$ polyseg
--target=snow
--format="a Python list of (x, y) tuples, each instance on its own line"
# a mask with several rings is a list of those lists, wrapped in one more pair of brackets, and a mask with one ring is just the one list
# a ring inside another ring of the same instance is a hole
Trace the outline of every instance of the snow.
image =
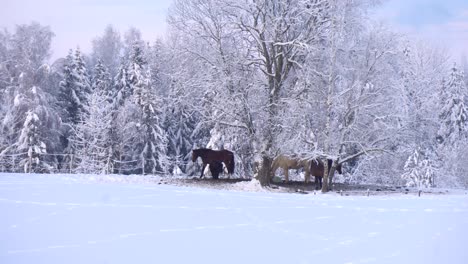
[(16, 107), (20, 105), (21, 101), (21, 99), (22, 99), (20, 94), (17, 94), (14, 99), (14, 106)]
[(219, 190), (160, 184), (165, 178), (145, 176), (53, 175), (25, 174), (0, 174), (0, 263), (247, 263), (466, 263), (468, 256), (468, 195), (464, 192), (447, 195), (400, 195), (367, 197), (357, 196), (341, 196), (334, 194), (300, 194), (264, 192), (245, 192), (242, 188), (258, 190), (258, 182), (233, 184), (238, 190)]

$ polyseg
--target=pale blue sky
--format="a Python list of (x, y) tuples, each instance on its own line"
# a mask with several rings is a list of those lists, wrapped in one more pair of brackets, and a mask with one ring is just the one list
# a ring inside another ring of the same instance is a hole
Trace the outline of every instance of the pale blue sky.
[(86, 52), (91, 51), (91, 41), (97, 36), (101, 35), (108, 24), (115, 26), (122, 34), (129, 28), (133, 26), (141, 30), (144, 39), (151, 42), (165, 34), (167, 10), (173, 0), (5, 0), (0, 0), (0, 27), (6, 27), (11, 30), (15, 29), (13, 25), (28, 23), (32, 21), (36, 21), (44, 25), (49, 25), (56, 35), (53, 41), (53, 59), (66, 55), (69, 49), (79, 47)]
[[(122, 33), (131, 26), (138, 28), (142, 31), (145, 40), (152, 41), (159, 36), (163, 36), (166, 30), (165, 21), (167, 10), (173, 0), (0, 0), (0, 27), (6, 27), (11, 30), (15, 24), (21, 24), (36, 21), (45, 25), (50, 25), (56, 36), (53, 43), (54, 58), (66, 55), (68, 49), (79, 46), (87, 53), (91, 48), (91, 40), (102, 33), (106, 25), (113, 24)], [(450, 53), (458, 57), (463, 53), (468, 54), (468, 0), (384, 0), (384, 4), (375, 11), (375, 16), (388, 22), (393, 27), (406, 33), (413, 37), (442, 46), (446, 46)]]
[(376, 16), (385, 21), (393, 27), (407, 34), (412, 38), (421, 40), (438, 46), (447, 48), (447, 51), (457, 60), (463, 54), (468, 55), (468, 0), (384, 0), (383, 5), (376, 10)]

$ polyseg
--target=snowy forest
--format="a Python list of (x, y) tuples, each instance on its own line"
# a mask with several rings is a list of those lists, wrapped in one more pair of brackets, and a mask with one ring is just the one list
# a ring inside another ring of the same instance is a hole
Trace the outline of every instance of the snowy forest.
[(77, 47), (71, 47), (69, 55), (49, 63), (54, 32), (47, 26), (33, 22), (0, 31), (0, 172), (136, 174), (153, 175), (198, 175), (201, 167), (192, 162), (192, 148), (228, 149), (235, 153), (235, 177), (259, 179), (262, 184), (268, 184), (272, 159), (279, 154), (294, 155), (309, 158), (331, 158), (335, 164), (343, 164), (343, 175), (336, 174), (334, 180), (349, 183), (397, 184), (420, 187), (468, 187), (468, 75), (468, 60), (453, 58), (443, 49), (410, 38), (373, 19), (369, 12), (379, 4), (374, 0), (344, 1), (318, 0), (174, 0), (167, 17), (168, 30), (164, 38), (150, 41), (143, 39), (137, 27), (121, 33), (111, 25), (92, 40), (92, 51), (87, 55)]

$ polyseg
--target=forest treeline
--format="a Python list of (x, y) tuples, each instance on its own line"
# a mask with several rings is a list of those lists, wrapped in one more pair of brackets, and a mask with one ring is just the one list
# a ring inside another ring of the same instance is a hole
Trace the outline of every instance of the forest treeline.
[(376, 1), (284, 0), (184, 0), (175, 0), (167, 13), (168, 32), (164, 38), (149, 42), (142, 39), (140, 31), (134, 27), (122, 34), (110, 24), (103, 33), (92, 40), (92, 51), (86, 55), (77, 47), (72, 47), (68, 55), (48, 65), (54, 34), (48, 26), (35, 23), (19, 25), (11, 32), (5, 29), (0, 34), (0, 172), (160, 174), (165, 175), (198, 173), (191, 159), (191, 150), (195, 148), (229, 149), (235, 153), (236, 175), (240, 177), (255, 177), (265, 185), (271, 176), (270, 166), (273, 158), (280, 154), (298, 155), (303, 158), (328, 158), (343, 166), (344, 174), (335, 176), (336, 180), (359, 183), (404, 184), (415, 186), (468, 187), (468, 128), (467, 113), (468, 95), (466, 71), (468, 63), (458, 64), (443, 50), (422, 42), (416, 42), (370, 18), (369, 10), (376, 7)]

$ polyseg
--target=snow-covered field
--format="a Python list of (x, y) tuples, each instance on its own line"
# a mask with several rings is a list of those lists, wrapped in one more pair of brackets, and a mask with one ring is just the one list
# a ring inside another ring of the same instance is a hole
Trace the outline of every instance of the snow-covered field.
[(205, 263), (418, 263), (468, 263), (468, 196), (464, 192), (448, 195), (400, 195), (365, 197), (351, 196), (347, 197), (334, 194), (301, 194), (204, 189), (158, 184), (150, 178), (132, 177), (128, 181), (123, 177), (0, 174), (0, 263)]

